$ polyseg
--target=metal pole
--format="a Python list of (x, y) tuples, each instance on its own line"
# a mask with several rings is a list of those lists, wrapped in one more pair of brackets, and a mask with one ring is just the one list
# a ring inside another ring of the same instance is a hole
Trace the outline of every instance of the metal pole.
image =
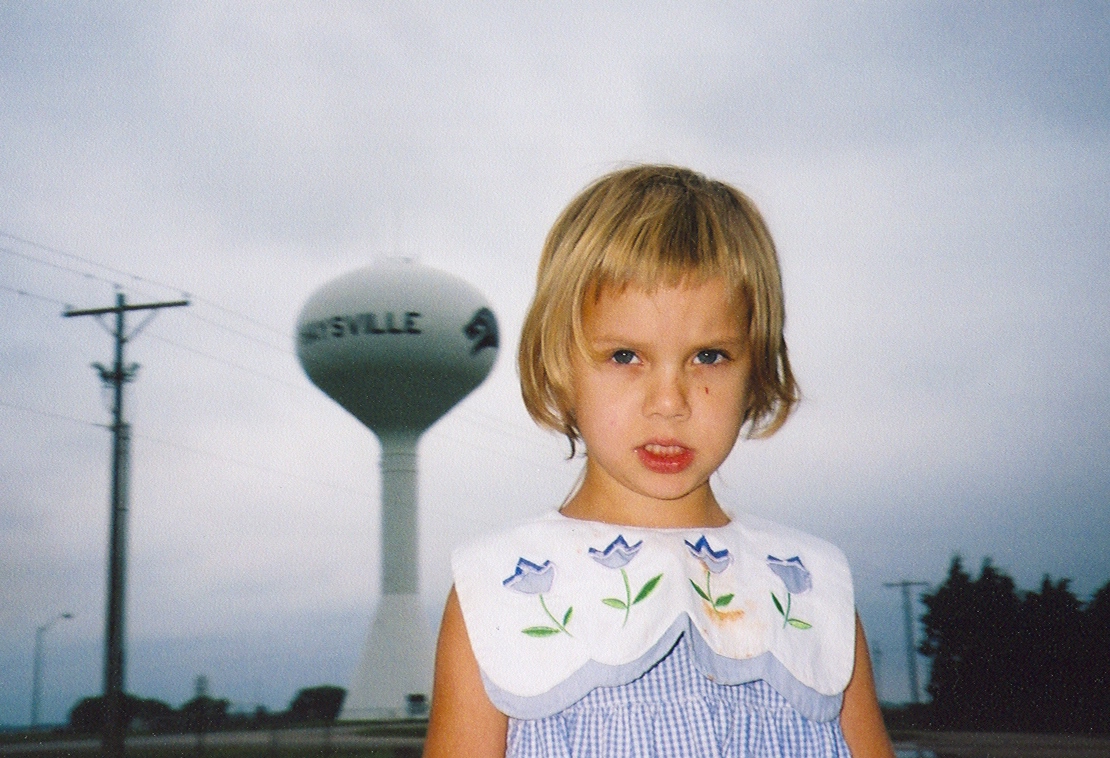
[(46, 631), (59, 620), (73, 618), (72, 614), (67, 612), (60, 614), (36, 629), (33, 663), (32, 691), (30, 725), (33, 731), (38, 724), (42, 685), (42, 665), (44, 638)]
[(908, 678), (911, 700), (912, 704), (919, 704), (920, 700), (916, 659), (916, 651), (913, 620), (912, 615), (912, 599), (910, 593), (910, 588), (916, 586), (928, 586), (928, 583), (919, 581), (903, 581), (899, 582), (884, 583), (885, 587), (900, 587), (902, 591)]

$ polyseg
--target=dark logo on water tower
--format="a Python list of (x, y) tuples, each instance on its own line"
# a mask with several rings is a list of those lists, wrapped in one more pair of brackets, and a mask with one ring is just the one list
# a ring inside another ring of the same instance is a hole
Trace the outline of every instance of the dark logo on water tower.
[(498, 329), (495, 316), (489, 308), (484, 307), (476, 311), (462, 331), (472, 344), (470, 353), (473, 357), (485, 348), (495, 348), (499, 347)]

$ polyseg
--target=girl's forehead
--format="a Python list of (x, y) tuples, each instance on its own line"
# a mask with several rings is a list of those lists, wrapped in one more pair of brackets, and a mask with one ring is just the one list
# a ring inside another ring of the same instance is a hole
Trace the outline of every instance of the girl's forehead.
[(721, 278), (713, 278), (704, 282), (657, 286), (650, 289), (635, 285), (602, 288), (595, 297), (584, 302), (582, 315), (583, 327), (596, 335), (614, 330), (618, 332), (669, 333), (674, 334), (691, 330), (725, 337), (741, 329), (747, 309), (738, 307), (727, 282)]
[(582, 314), (593, 313), (605, 301), (611, 306), (622, 300), (626, 306), (635, 301), (650, 301), (663, 308), (673, 308), (681, 306), (687, 300), (696, 300), (700, 302), (711, 300), (718, 306), (743, 315), (749, 313), (749, 300), (742, 289), (733, 286), (724, 275), (699, 276), (689, 275), (671, 282), (644, 283), (634, 280), (621, 283), (607, 283), (592, 287), (582, 303)]

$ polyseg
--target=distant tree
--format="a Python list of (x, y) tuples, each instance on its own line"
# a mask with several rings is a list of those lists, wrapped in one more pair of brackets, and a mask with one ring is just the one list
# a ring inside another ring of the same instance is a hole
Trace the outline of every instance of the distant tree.
[(932, 696), (934, 719), (943, 728), (1006, 728), (1017, 696), (1009, 667), (1016, 647), (1020, 602), (1011, 579), (994, 568), (988, 559), (983, 563), (979, 578), (973, 581), (963, 568), (960, 556), (955, 556), (951, 563), (948, 578), (934, 593), (923, 595), (922, 600), (928, 611), (924, 614), (925, 638), (920, 648), (922, 653), (934, 659), (927, 691)]
[(223, 727), (227, 720), (227, 712), (231, 702), (225, 699), (215, 699), (202, 694), (183, 704), (180, 711), (188, 730), (196, 732), (203, 732), (217, 730)]
[(180, 713), (164, 702), (152, 699), (142, 699), (134, 698), (131, 712), (132, 728), (157, 733), (180, 730), (182, 719)]
[(99, 696), (82, 698), (71, 710), (69, 714), (69, 728), (73, 731), (83, 734), (97, 734), (102, 731), (105, 718), (103, 704), (103, 698)]
[(1086, 703), (1089, 730), (1100, 733), (1110, 733), (1110, 581), (1096, 592), (1083, 611), (1083, 641), (1081, 655), (1086, 664), (1086, 690), (1090, 695)]
[(1086, 606), (1071, 592), (1067, 578), (1056, 581), (1045, 575), (1039, 591), (1018, 593), (1012, 580), (985, 560), (978, 578), (971, 579), (958, 556), (953, 559), (946, 581), (935, 591), (921, 597), (927, 610), (923, 617), (926, 637), (919, 650), (934, 660), (927, 690), (932, 697), (933, 722), (940, 727), (953, 729), (1076, 732), (1110, 727), (1110, 584), (1100, 589)]
[(289, 719), (296, 722), (315, 721), (334, 722), (341, 708), (346, 692), (343, 688), (327, 685), (301, 689), (291, 703), (288, 712)]
[(1025, 593), (1020, 610), (1019, 645), (1012, 675), (1017, 681), (1020, 696), (1014, 705), (1014, 715), (1025, 730), (1046, 731), (1075, 731), (1083, 726), (1087, 684), (1084, 671), (1089, 664), (1082, 656), (1083, 637), (1081, 603), (1069, 590), (1069, 580), (1062, 579), (1055, 583), (1045, 575), (1040, 592)]
[[(168, 705), (160, 701), (143, 699), (125, 693), (124, 704), (125, 728), (130, 728), (134, 722), (141, 721), (147, 730), (154, 731), (165, 731), (177, 728), (179, 724), (179, 719), (175, 711)], [(105, 717), (102, 695), (82, 698), (71, 710), (69, 716), (69, 729), (84, 734), (102, 734)]]

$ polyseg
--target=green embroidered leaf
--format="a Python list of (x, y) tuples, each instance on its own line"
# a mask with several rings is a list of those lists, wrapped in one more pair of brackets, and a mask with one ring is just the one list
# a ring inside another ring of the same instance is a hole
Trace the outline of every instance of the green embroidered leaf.
[(655, 588), (663, 576), (663, 574), (660, 574), (648, 580), (642, 587), (633, 601), (633, 605), (638, 604), (649, 596)]
[(565, 628), (569, 622), (572, 616), (573, 608), (571, 605), (567, 610), (563, 617), (562, 624)]
[(558, 634), (560, 630), (556, 628), (544, 626), (534, 626), (522, 630), (522, 633), (532, 637), (546, 637)]
[(602, 600), (603, 603), (608, 606), (620, 610), (626, 610), (627, 606), (625, 602), (621, 600), (614, 598), (607, 598)]
[(721, 608), (728, 605), (732, 600), (735, 595), (730, 593), (719, 597), (717, 599), (713, 604), (715, 608)]
[(701, 587), (696, 584), (693, 580), (689, 580), (692, 586), (700, 597), (701, 597), (707, 602), (713, 603), (711, 599)]
[(772, 592), (772, 596), (774, 604), (779, 613), (785, 617), (785, 612), (779, 600), (776, 595)]
[(802, 621), (798, 619), (791, 618), (786, 622), (793, 627), (802, 630), (809, 629), (813, 626), (806, 622)]

